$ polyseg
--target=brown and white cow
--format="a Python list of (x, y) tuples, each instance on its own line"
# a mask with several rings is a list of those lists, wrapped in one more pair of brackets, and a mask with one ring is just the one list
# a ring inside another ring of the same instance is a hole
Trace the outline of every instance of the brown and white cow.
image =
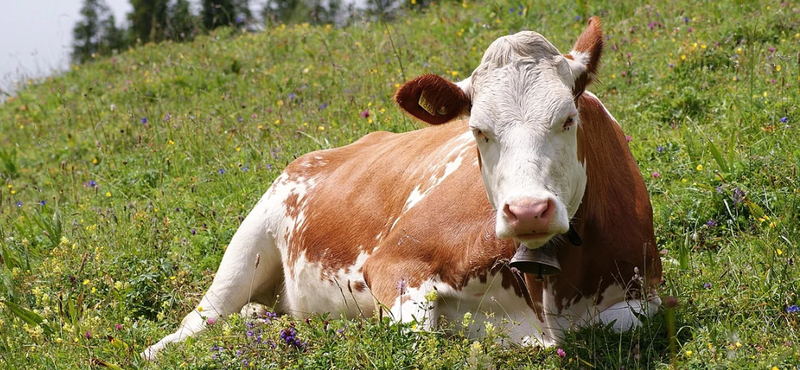
[[(639, 326), (639, 315), (654, 315), (661, 303), (654, 291), (661, 278), (661, 264), (656, 250), (649, 196), (621, 129), (597, 97), (583, 90), (595, 75), (603, 46), (599, 19), (593, 17), (569, 54), (563, 55), (541, 35), (529, 31), (503, 37), (493, 42), (470, 78), (455, 84), (433, 75), (424, 75), (405, 84), (395, 98), (406, 112), (434, 126), (402, 134), (375, 132), (345, 147), (306, 154), (289, 165), (245, 219), (228, 246), (213, 283), (196, 308), (186, 316), (178, 330), (147, 349), (142, 356), (151, 359), (168, 343), (180, 341), (205, 329), (206, 318), (220, 318), (240, 311), (248, 302), (258, 302), (299, 318), (325, 312), (350, 317), (377, 315), (383, 306), (396, 321), (418, 321), (425, 327), (434, 327), (441, 318), (458, 323), (468, 311), (476, 322), (467, 329), (479, 336), (486, 321), (505, 327), (510, 338), (520, 343), (554, 345), (567, 330), (593, 323), (611, 324), (619, 331)], [(555, 243), (562, 273), (540, 280), (507, 266), (520, 244), (534, 250), (547, 243)], [(584, 243), (574, 247), (564, 236), (571, 224)], [(469, 119), (445, 123), (468, 113)]]

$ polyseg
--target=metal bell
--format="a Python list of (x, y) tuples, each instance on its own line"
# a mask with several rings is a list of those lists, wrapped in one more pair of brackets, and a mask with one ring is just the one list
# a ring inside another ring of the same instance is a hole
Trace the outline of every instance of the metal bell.
[(560, 274), (561, 268), (556, 253), (556, 249), (555, 245), (549, 243), (537, 249), (529, 249), (521, 244), (516, 253), (509, 262), (509, 266), (527, 274), (535, 275), (535, 279), (539, 281), (543, 280), (544, 276), (551, 276)]

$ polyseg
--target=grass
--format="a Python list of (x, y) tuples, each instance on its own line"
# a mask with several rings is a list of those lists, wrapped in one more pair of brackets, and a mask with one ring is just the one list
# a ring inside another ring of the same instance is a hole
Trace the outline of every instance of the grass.
[[(800, 3), (655, 1), (635, 2), (488, 2), (439, 2), (422, 11), (409, 4), (394, 23), (359, 22), (347, 28), (280, 26), (255, 35), (222, 30), (188, 44), (152, 44), (73, 68), (61, 76), (30, 81), (0, 106), (0, 300), (0, 367), (12, 369), (91, 368), (331, 368), (556, 368), (639, 369), (690, 368), (785, 369), (800, 366), (799, 324), (800, 272), (796, 263), (800, 233), (799, 131), (800, 71)], [(523, 29), (538, 30), (563, 51), (568, 51), (590, 15), (603, 16), (607, 46), (598, 83), (591, 88), (622, 124), (652, 196), (657, 237), (665, 269), (660, 294), (677, 298), (678, 307), (663, 310), (640, 330), (619, 335), (598, 326), (570, 334), (562, 347), (563, 359), (556, 350), (496, 345), (503, 332), (476, 342), (456, 333), (419, 333), (387, 322), (314, 317), (309, 320), (232, 318), (215, 324), (209, 332), (166, 351), (157, 365), (143, 363), (137, 353), (173, 330), (206, 290), (228, 242), (245, 215), (285, 165), (304, 152), (346, 144), (375, 130), (408, 131), (421, 126), (400, 113), (390, 99), (398, 84), (424, 72), (446, 75), (455, 80), (468, 76), (494, 38)], [(292, 327), (303, 345), (286, 344), (279, 333)]]

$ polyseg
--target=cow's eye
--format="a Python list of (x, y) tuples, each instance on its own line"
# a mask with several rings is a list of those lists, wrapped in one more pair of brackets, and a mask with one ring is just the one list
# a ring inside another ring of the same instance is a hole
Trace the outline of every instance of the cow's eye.
[(575, 121), (573, 117), (571, 116), (569, 117), (568, 117), (563, 125), (563, 130), (568, 130), (573, 126)]
[(476, 140), (482, 140), (488, 143), (489, 142), (489, 138), (488, 137), (482, 130), (478, 129), (473, 129), (473, 135), (475, 136)]

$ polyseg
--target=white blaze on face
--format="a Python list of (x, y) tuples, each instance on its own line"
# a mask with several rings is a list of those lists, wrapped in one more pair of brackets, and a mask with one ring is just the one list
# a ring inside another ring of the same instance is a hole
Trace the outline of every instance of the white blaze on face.
[(547, 40), (532, 31), (500, 38), (492, 44), (470, 79), (459, 84), (472, 98), (470, 125), (478, 145), (482, 163), (482, 176), (489, 199), (497, 211), (496, 231), (499, 238), (513, 238), (531, 248), (538, 248), (553, 236), (568, 232), (570, 218), (575, 214), (582, 198), (586, 183), (586, 173), (577, 156), (577, 139), (578, 113), (572, 91), (576, 76), (586, 71), (583, 64), (565, 58)]

